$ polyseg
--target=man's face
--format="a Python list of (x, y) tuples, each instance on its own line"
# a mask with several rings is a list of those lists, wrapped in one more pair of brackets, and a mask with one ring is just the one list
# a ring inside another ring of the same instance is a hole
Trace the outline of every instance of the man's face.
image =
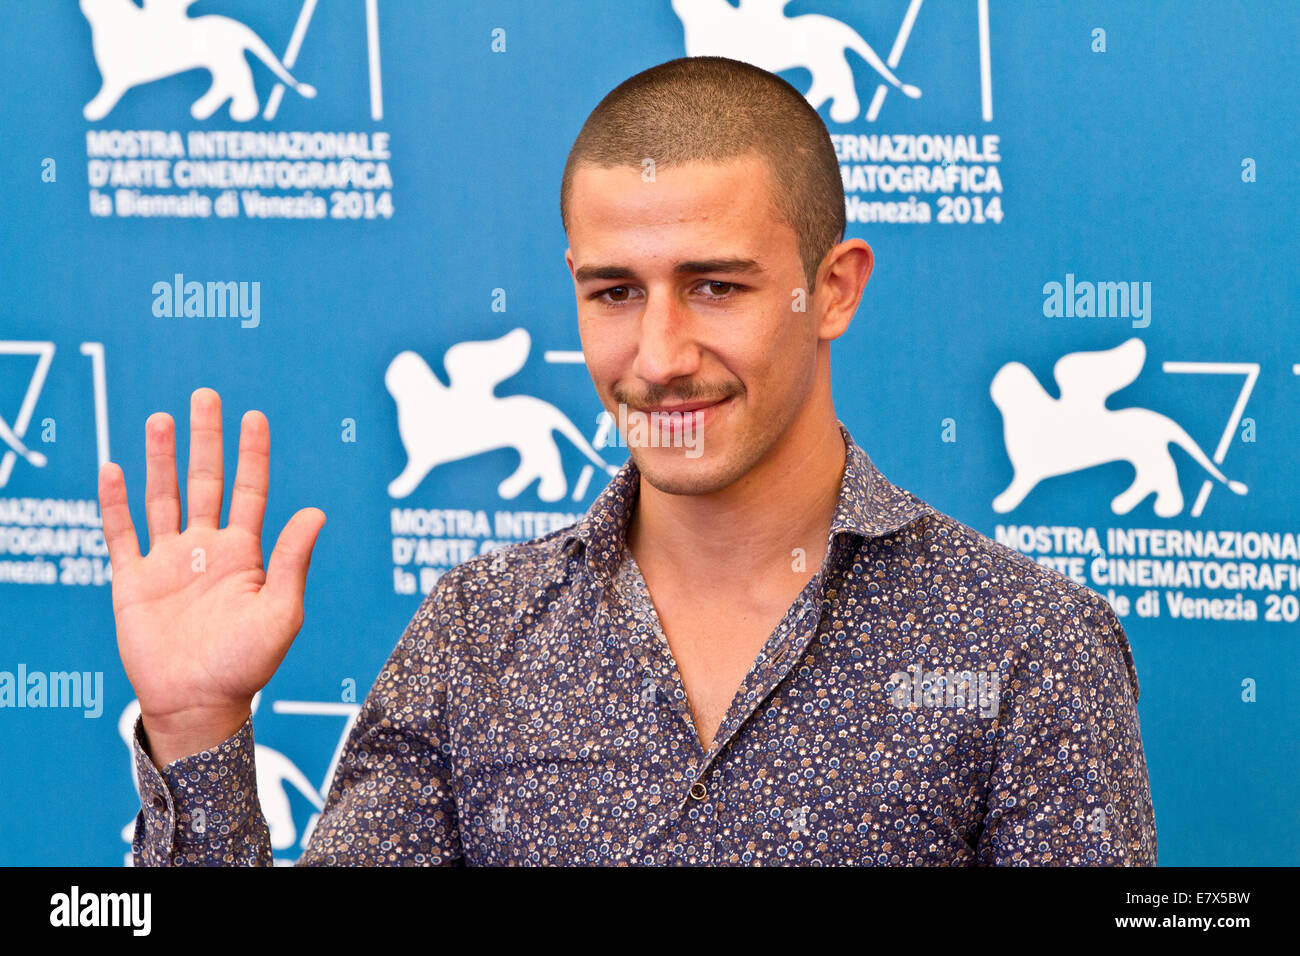
[(580, 338), (587, 366), (604, 408), (619, 421), (619, 403), (626, 405), (625, 415), (714, 403), (695, 419), (698, 452), (680, 447), (688, 434), (660, 431), (656, 448), (629, 440), (629, 453), (647, 481), (667, 494), (704, 494), (727, 487), (747, 473), (779, 441), (804, 404), (817, 373), (817, 318), (812, 297), (796, 294), (806, 285), (793, 228), (777, 220), (769, 198), (772, 185), (766, 162), (753, 156), (718, 165), (697, 163), (657, 170), (653, 181), (645, 181), (639, 168), (578, 167), (570, 194), (567, 262), (575, 281)]

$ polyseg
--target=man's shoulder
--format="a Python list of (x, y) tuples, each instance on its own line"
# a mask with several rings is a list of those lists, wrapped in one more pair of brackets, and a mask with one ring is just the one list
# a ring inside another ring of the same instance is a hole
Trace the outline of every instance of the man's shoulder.
[(535, 627), (546, 606), (563, 593), (568, 584), (563, 571), (565, 565), (561, 539), (572, 530), (569, 526), (530, 540), (506, 545), (471, 558), (444, 571), (416, 611), (404, 638), (415, 645), (432, 638), (428, 646), (446, 654), (456, 668), (469, 661), (486, 673), (498, 669), (508, 661), (510, 648), (516, 637)]
[(503, 545), (457, 564), (442, 574), (429, 597), (441, 597), (473, 602), (484, 599), (510, 605), (515, 603), (519, 595), (559, 582), (564, 564), (561, 548), (566, 537), (572, 533), (573, 524), (529, 540)]
[(1030, 627), (1093, 625), (1118, 627), (1114, 614), (1106, 599), (1090, 587), (1038, 562), (1022, 552), (1001, 543), (952, 516), (931, 507), (927, 513), (905, 529), (920, 555), (926, 556), (925, 570), (942, 578), (935, 584), (963, 589), (966, 600), (991, 622), (1024, 624)]
[(1063, 668), (1080, 673), (1101, 667), (1117, 677), (1126, 675), (1136, 700), (1139, 684), (1131, 648), (1121, 622), (1105, 598), (1094, 590), (993, 539), (953, 517), (930, 507), (927, 513), (894, 534), (906, 536), (903, 550), (922, 577), (924, 613), (954, 615), (965, 621), (965, 638), (986, 646), (992, 653), (1018, 659), (1024, 667), (1035, 661), (1058, 672)]

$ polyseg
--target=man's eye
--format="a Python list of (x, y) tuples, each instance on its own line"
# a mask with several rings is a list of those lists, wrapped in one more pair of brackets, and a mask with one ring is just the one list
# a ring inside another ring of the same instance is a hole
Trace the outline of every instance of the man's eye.
[[(632, 300), (634, 290), (627, 286), (619, 286), (606, 289), (594, 294), (593, 299), (612, 305), (624, 304)], [(708, 298), (721, 299), (730, 297), (732, 293), (743, 288), (740, 284), (716, 280), (705, 280), (700, 287), (710, 289), (704, 296)]]
[(629, 287), (624, 286), (620, 286), (604, 290), (596, 294), (595, 298), (613, 304), (617, 304), (628, 301), (629, 295)]

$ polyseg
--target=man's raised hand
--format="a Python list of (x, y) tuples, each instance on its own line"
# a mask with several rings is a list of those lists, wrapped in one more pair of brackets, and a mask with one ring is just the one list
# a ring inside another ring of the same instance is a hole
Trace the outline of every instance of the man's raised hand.
[(242, 419), (237, 469), (226, 528), (218, 528), (224, 489), (220, 398), (214, 390), (202, 387), (191, 395), (190, 454), (187, 481), (188, 520), (182, 532), (173, 421), (167, 413), (157, 412), (146, 421), (146, 474), (145, 507), (149, 538), (149, 554), (142, 556), (129, 512), (123, 471), (110, 461), (99, 470), (98, 489), (105, 538), (113, 571), (112, 595), (119, 650), (128, 679), (137, 693), (152, 759), (159, 768), (180, 757), (216, 746), (239, 729), (249, 714), (252, 698), (269, 680), (285, 656), (304, 619), (304, 592), (312, 548), (326, 517), (318, 508), (299, 509), (281, 532), (264, 571), (261, 537), (268, 487), (269, 427), (262, 413), (249, 410)]

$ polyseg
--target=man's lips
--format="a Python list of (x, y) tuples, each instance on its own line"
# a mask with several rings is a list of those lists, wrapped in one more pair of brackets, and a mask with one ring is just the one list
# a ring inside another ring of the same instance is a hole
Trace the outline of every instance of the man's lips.
[(708, 401), (692, 402), (673, 405), (666, 405), (638, 407), (637, 410), (646, 413), (668, 413), (677, 412), (682, 413), (710, 408), (729, 399), (729, 397)]

